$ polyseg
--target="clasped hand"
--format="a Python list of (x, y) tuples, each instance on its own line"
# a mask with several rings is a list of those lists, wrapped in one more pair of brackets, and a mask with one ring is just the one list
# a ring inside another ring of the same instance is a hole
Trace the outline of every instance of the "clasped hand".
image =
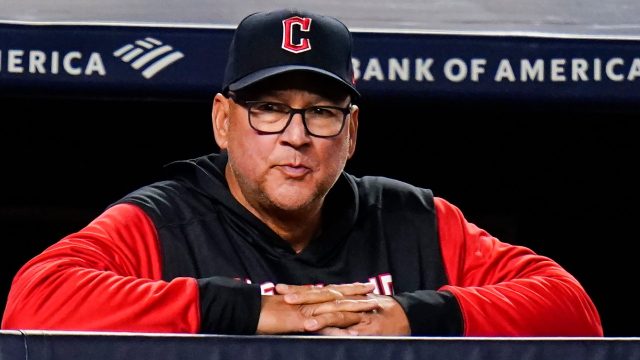
[(324, 335), (410, 335), (410, 329), (407, 317), (398, 302), (390, 296), (372, 294), (374, 286), (368, 283), (354, 283), (350, 284), (330, 285), (321, 287), (309, 285), (299, 286), (280, 284), (276, 286), (276, 295), (262, 295), (262, 306), (257, 330), (258, 334), (312, 333)]

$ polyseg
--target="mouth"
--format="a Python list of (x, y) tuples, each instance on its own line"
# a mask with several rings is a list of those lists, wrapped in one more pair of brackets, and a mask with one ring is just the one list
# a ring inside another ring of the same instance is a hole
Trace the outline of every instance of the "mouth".
[(280, 170), (285, 176), (292, 178), (301, 178), (305, 176), (311, 172), (311, 169), (301, 164), (287, 163), (289, 164), (285, 164), (277, 165), (276, 168)]

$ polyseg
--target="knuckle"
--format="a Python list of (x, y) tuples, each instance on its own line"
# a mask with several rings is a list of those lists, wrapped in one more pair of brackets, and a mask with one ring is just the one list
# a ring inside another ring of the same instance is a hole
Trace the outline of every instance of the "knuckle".
[(314, 313), (315, 308), (314, 308), (310, 306), (301, 306), (300, 305), (299, 310), (303, 315), (308, 316), (312, 316)]
[(333, 297), (337, 299), (342, 299), (344, 297), (342, 293), (334, 289), (328, 289), (328, 290)]

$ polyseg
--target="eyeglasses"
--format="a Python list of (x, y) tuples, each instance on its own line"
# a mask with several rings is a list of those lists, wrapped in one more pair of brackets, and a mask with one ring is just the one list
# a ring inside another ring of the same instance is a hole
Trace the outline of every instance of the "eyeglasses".
[(316, 105), (304, 108), (293, 108), (283, 103), (262, 101), (246, 101), (230, 96), (234, 101), (242, 106), (247, 108), (249, 124), (253, 129), (262, 133), (271, 134), (282, 133), (289, 125), (294, 115), (298, 113), (302, 116), (303, 123), (306, 130), (310, 135), (317, 137), (325, 138), (337, 136), (343, 129), (346, 117), (350, 114), (352, 105), (351, 104), (344, 108), (335, 106), (318, 106)]

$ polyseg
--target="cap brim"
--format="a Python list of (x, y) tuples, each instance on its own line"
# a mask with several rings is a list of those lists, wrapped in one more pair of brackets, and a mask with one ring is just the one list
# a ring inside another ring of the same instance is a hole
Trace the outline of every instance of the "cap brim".
[(344, 86), (346, 86), (355, 97), (360, 97), (360, 94), (353, 85), (345, 81), (341, 78), (330, 72), (318, 68), (300, 65), (284, 65), (260, 70), (252, 73), (228, 85), (228, 90), (235, 91), (242, 89), (247, 86), (251, 85), (255, 83), (273, 76), (293, 71), (306, 71), (323, 75), (334, 79)]

